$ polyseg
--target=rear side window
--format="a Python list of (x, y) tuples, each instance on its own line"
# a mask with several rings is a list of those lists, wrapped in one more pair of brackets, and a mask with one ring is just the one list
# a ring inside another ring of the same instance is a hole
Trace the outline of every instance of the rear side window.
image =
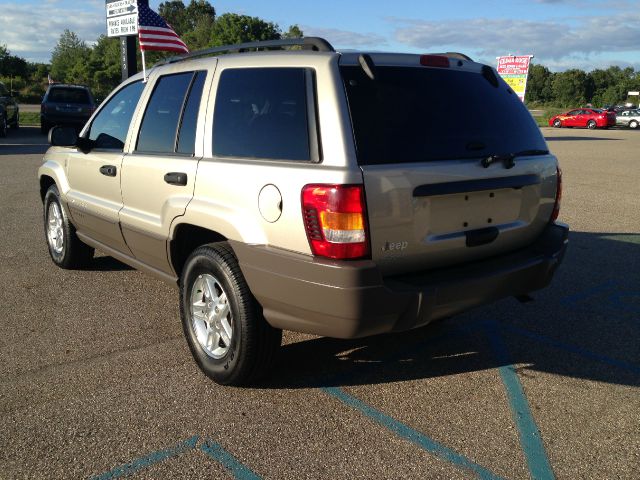
[(47, 99), (46, 101), (62, 103), (70, 103), (87, 104), (91, 103), (90, 97), (87, 90), (79, 88), (71, 88), (55, 87), (50, 89)]
[(213, 155), (223, 156), (266, 159), (311, 160), (309, 133), (309, 112), (307, 100), (307, 80), (308, 70), (303, 68), (252, 68), (250, 69), (227, 69), (222, 72), (216, 97), (213, 126)]
[(427, 161), (445, 159), (480, 158), (487, 155), (515, 153), (526, 151), (547, 151), (547, 147), (538, 127), (520, 100), (500, 81), (497, 87), (479, 73), (467, 72), (441, 68), (409, 67), (376, 67), (376, 80), (371, 80), (360, 67), (344, 66), (341, 70), (348, 99), (359, 165), (383, 164)]
[[(159, 77), (147, 106), (140, 128), (136, 150), (140, 152), (167, 153), (176, 153), (178, 134), (178, 130), (184, 109), (186, 97), (194, 78), (194, 71)], [(193, 153), (193, 144), (189, 150), (189, 153)]]
[(177, 152), (184, 154), (194, 154), (195, 140), (197, 125), (197, 120), (204, 84), (206, 77), (206, 72), (202, 71), (197, 73), (192, 83), (188, 98), (185, 106), (182, 120), (178, 135), (178, 141)]

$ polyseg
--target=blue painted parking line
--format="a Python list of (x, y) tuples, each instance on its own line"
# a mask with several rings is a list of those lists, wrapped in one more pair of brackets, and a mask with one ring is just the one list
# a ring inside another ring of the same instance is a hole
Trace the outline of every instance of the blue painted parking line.
[(261, 478), (258, 476), (217, 443), (211, 440), (207, 440), (200, 446), (200, 450), (202, 451), (211, 458), (221, 464), (233, 474), (236, 479), (241, 480), (257, 480)]
[[(200, 437), (196, 435), (169, 448), (156, 451), (146, 455), (92, 478), (92, 480), (112, 480), (135, 473), (143, 469), (190, 451), (196, 450)], [(225, 468), (238, 480), (256, 480), (261, 478), (257, 475), (233, 456), (220, 445), (212, 440), (205, 438), (199, 449), (210, 458), (221, 464)]]
[(403, 423), (383, 413), (337, 387), (326, 387), (321, 390), (347, 405), (357, 410), (370, 419), (391, 431), (400, 437), (405, 439), (413, 443), (423, 449), (456, 466), (474, 473), (481, 479), (502, 479), (488, 470), (445, 446), (433, 440)]
[(521, 445), (532, 479), (541, 480), (553, 479), (555, 478), (544, 447), (541, 436), (529, 407), (527, 399), (510, 357), (507, 347), (497, 330), (497, 324), (489, 324), (487, 331), (497, 361), (501, 365), (498, 369), (505, 388), (511, 411), (513, 420), (518, 430)]
[(194, 449), (199, 438), (198, 436), (194, 436), (184, 441), (180, 442), (174, 446), (169, 448), (156, 451), (141, 457), (111, 470), (98, 476), (92, 477), (93, 480), (111, 480), (135, 473), (140, 470), (161, 462), (165, 460), (179, 455), (187, 451)]

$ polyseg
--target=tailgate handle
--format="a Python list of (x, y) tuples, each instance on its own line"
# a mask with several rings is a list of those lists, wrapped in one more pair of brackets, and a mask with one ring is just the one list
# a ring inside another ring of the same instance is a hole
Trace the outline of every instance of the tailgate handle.
[(466, 247), (474, 247), (478, 246), (485, 245), (494, 241), (498, 237), (499, 231), (497, 227), (489, 227), (465, 232), (466, 240)]
[(479, 179), (442, 183), (423, 185), (416, 187), (413, 192), (413, 197), (419, 197), (445, 195), (491, 190), (504, 189), (510, 188), (515, 189), (519, 189), (528, 186), (540, 184), (541, 182), (540, 176), (535, 174), (522, 175), (496, 178)]

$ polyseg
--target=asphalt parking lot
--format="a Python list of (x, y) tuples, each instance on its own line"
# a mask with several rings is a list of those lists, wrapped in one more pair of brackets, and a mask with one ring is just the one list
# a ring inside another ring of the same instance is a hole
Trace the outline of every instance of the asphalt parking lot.
[(199, 372), (182, 337), (176, 290), (105, 256), (98, 256), (90, 270), (60, 271), (49, 259), (42, 230), (41, 206), (36, 175), (47, 142), (36, 128), (23, 128), (0, 140), (0, 330), (0, 478), (222, 478), (498, 478), (513, 479), (640, 478), (640, 132), (624, 130), (543, 129), (551, 150), (559, 157), (564, 174), (564, 190), (560, 220), (571, 224), (570, 248), (552, 286), (533, 295), (535, 301), (522, 304), (511, 298), (417, 331), (350, 341), (313, 337), (287, 332), (273, 377), (258, 388), (242, 389), (216, 386)]

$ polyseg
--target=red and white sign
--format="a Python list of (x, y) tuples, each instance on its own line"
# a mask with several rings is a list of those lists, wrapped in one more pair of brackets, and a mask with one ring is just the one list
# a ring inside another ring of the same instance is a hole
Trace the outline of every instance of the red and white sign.
[(525, 94), (527, 78), (530, 62), (534, 55), (523, 55), (519, 56), (505, 56), (497, 57), (498, 63), (497, 70), (500, 75), (518, 96), (523, 102)]

